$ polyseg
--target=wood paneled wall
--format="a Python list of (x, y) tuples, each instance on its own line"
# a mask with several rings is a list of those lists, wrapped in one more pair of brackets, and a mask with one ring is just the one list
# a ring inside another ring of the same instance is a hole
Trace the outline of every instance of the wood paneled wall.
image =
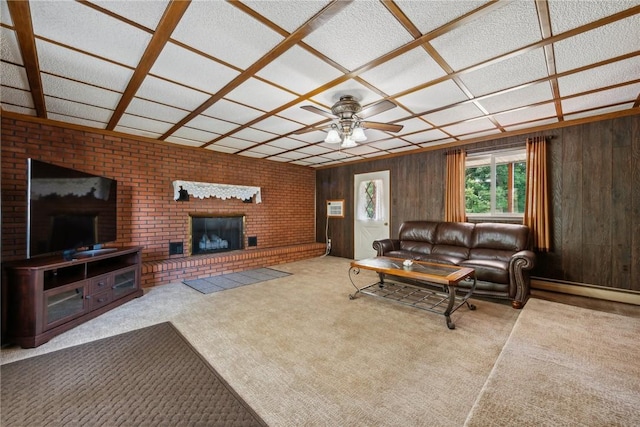
[[(540, 278), (640, 291), (640, 114), (619, 118), (482, 142), (465, 146), (469, 150), (479, 150), (523, 143), (529, 136), (544, 136), (549, 138), (549, 158), (552, 229), (552, 252), (538, 255), (538, 262), (533, 274)], [(403, 221), (417, 219), (443, 220), (444, 213), (445, 149), (442, 149), (318, 170), (316, 176), (317, 206), (316, 232), (318, 241), (324, 241), (327, 224), (332, 244), (332, 255), (353, 258), (353, 178), (355, 174), (389, 169), (391, 180), (391, 235), (396, 238), (398, 227)], [(345, 219), (326, 219), (326, 199), (345, 199)]]

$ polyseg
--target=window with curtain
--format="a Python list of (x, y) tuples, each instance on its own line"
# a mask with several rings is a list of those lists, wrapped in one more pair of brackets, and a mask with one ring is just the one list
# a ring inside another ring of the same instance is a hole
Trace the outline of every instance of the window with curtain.
[(357, 218), (360, 220), (383, 220), (385, 216), (384, 209), (381, 202), (383, 200), (382, 193), (383, 184), (381, 180), (371, 180), (369, 181), (365, 181), (360, 184), (357, 211)]
[(495, 151), (467, 155), (465, 166), (465, 208), (467, 217), (482, 219), (506, 217), (522, 218), (525, 210), (526, 178), (526, 148)]

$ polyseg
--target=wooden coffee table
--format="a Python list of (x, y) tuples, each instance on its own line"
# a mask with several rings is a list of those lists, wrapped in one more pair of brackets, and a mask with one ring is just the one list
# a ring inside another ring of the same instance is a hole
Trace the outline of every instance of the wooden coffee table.
[[(477, 308), (468, 302), (476, 287), (475, 271), (471, 268), (417, 261), (412, 261), (412, 265), (404, 265), (405, 259), (385, 257), (377, 257), (367, 259), (352, 261), (349, 272), (350, 281), (356, 289), (355, 294), (350, 294), (350, 298), (354, 299), (361, 293), (382, 298), (445, 316), (446, 322), (449, 329), (455, 329), (455, 325), (451, 320), (450, 315), (465, 303), (471, 311)], [(361, 269), (371, 270), (378, 273), (379, 281), (373, 284), (359, 288), (354, 282), (354, 275), (359, 274)], [(457, 291), (459, 282), (468, 278), (473, 278), (473, 286), (464, 294), (459, 296)], [(390, 275), (413, 279), (411, 284), (390, 281), (385, 283), (385, 275)]]

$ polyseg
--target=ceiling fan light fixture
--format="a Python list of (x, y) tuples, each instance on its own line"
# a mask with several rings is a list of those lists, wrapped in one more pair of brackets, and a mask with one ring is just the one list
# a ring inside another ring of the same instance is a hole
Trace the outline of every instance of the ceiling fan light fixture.
[(352, 148), (357, 146), (356, 142), (349, 136), (346, 136), (343, 141), (341, 147), (342, 148)]
[(352, 133), (352, 137), (353, 141), (358, 142), (366, 141), (368, 139), (367, 138), (362, 128), (358, 126), (359, 127), (354, 128), (353, 132)]
[(336, 129), (331, 129), (328, 133), (324, 141), (324, 142), (329, 143), (340, 143), (341, 141), (340, 135)]

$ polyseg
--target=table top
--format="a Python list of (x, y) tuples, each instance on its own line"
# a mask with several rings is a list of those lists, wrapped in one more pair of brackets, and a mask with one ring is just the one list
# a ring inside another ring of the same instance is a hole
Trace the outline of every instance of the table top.
[(466, 278), (473, 276), (475, 272), (473, 268), (419, 261), (414, 261), (411, 265), (407, 266), (403, 265), (404, 259), (400, 258), (384, 257), (379, 257), (371, 258), (360, 260), (355, 260), (351, 262), (351, 268), (357, 268), (371, 270), (381, 273), (388, 274), (446, 285), (455, 285)]

